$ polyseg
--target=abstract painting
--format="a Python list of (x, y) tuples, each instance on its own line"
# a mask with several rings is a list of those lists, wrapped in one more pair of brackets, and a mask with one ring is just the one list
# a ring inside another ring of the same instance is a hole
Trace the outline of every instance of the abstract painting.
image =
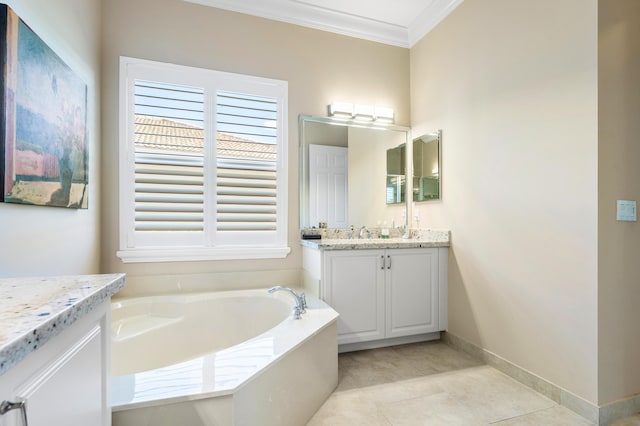
[(36, 34), (6, 5), (0, 5), (0, 65), (4, 72), (0, 74), (2, 93), (0, 100), (0, 169), (2, 176), (0, 198), (3, 202), (74, 208), (88, 208), (87, 95), (87, 86), (40, 37)]

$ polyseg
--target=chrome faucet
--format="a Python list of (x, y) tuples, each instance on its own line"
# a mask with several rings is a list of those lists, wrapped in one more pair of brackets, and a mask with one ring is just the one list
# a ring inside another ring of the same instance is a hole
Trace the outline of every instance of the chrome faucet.
[(395, 224), (395, 220), (392, 220), (392, 227), (394, 228), (402, 234), (402, 239), (406, 239), (410, 238), (410, 231), (409, 227), (405, 224), (403, 224), (396, 226)]
[(364, 239), (365, 237), (365, 236), (370, 239), (371, 237), (371, 233), (366, 226), (362, 226), (362, 227), (359, 232), (359, 239)]
[(306, 297), (304, 293), (297, 294), (295, 291), (290, 288), (281, 286), (276, 286), (269, 289), (268, 293), (272, 294), (277, 291), (284, 291), (292, 295), (295, 299), (296, 303), (293, 314), (294, 319), (301, 319), (301, 315), (305, 313), (307, 308)]

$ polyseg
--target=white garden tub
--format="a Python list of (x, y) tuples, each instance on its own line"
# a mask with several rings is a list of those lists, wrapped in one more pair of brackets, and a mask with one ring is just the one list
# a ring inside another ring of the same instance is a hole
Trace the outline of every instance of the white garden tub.
[(299, 321), (292, 318), (293, 297), (283, 292), (269, 294), (265, 290), (254, 290), (168, 295), (126, 299), (112, 302), (112, 406), (114, 426), (163, 425), (303, 425), (322, 404), (337, 385), (337, 313), (322, 301), (310, 298), (308, 311)]

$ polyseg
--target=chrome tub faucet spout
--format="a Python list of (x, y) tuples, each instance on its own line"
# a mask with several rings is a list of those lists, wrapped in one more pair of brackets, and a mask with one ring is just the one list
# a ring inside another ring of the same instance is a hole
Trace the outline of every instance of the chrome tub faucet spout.
[(295, 291), (290, 288), (281, 286), (276, 286), (269, 289), (268, 293), (272, 294), (277, 291), (284, 291), (290, 294), (294, 297), (296, 303), (293, 314), (294, 319), (301, 319), (301, 315), (305, 313), (307, 308), (306, 297), (304, 293), (297, 294)]

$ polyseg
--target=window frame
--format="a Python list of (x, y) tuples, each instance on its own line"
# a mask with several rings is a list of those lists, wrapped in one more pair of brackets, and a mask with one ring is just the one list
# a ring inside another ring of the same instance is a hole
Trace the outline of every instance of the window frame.
[[(288, 145), (287, 141), (288, 127), (288, 83), (284, 81), (133, 58), (122, 56), (120, 60), (119, 111), (119, 248), (117, 255), (124, 263), (221, 260), (244, 259), (272, 259), (285, 257), (292, 251), (288, 245)], [(231, 233), (224, 236), (221, 241), (216, 236), (216, 217), (215, 190), (205, 190), (204, 200), (205, 218), (205, 228), (199, 237), (182, 239), (169, 237), (154, 241), (153, 234), (147, 242), (135, 228), (135, 144), (133, 136), (135, 131), (134, 87), (136, 79), (204, 88), (205, 92), (204, 123), (205, 144), (204, 153), (204, 186), (210, 188), (216, 188), (216, 96), (219, 91), (233, 92), (272, 97), (277, 100), (278, 110), (276, 177), (276, 228), (271, 239), (258, 238), (258, 242), (250, 236), (251, 231), (237, 231), (238, 243), (230, 243)]]

